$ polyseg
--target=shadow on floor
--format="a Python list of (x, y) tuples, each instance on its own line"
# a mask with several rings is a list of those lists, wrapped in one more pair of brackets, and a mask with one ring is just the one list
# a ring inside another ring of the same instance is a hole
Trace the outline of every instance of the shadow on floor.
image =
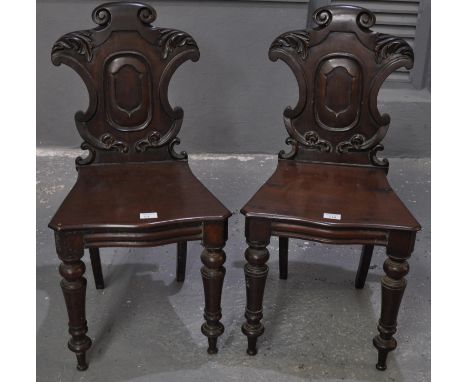
[[(355, 290), (353, 284), (355, 273), (335, 266), (291, 261), (289, 265), (289, 280), (278, 280), (276, 270), (269, 273), (264, 302), (264, 314), (265, 334), (259, 339), (259, 354), (253, 358), (245, 354), (246, 340), (240, 331), (244, 306), (232, 306), (229, 301), (223, 301), (223, 319), (231, 322), (224, 335), (219, 354), (210, 357), (206, 352), (206, 343), (194, 339), (193, 330), (199, 330), (202, 320), (202, 305), (190, 313), (191, 321), (181, 319), (170, 298), (184, 293), (181, 284), (174, 282), (168, 285), (154, 278), (158, 271), (158, 266), (149, 264), (123, 264), (108, 267), (105, 276), (106, 290), (95, 291), (91, 270), (88, 266), (87, 316), (93, 345), (88, 353), (90, 368), (85, 372), (75, 372), (75, 356), (67, 349), (66, 312), (60, 288), (57, 266), (42, 266), (37, 269), (38, 288), (48, 299), (49, 308), (37, 331), (38, 381), (66, 380), (95, 381), (162, 380), (219, 380), (219, 373), (204, 370), (223, 367), (223, 380), (254, 380), (268, 375), (269, 380), (334, 380), (397, 381), (402, 380), (398, 366), (391, 353), (389, 357), (389, 370), (383, 373), (374, 369), (377, 353), (372, 344), (372, 338), (376, 333), (376, 317), (371, 289), (367, 286), (362, 290)], [(244, 263), (239, 260), (227, 265), (228, 271), (238, 272)], [(201, 278), (193, 273), (187, 275), (186, 283), (201, 283)], [(367, 282), (378, 282), (379, 276), (370, 274)], [(245, 294), (243, 288), (237, 291), (240, 301)], [(269, 262), (270, 268), (277, 270), (278, 262)]]

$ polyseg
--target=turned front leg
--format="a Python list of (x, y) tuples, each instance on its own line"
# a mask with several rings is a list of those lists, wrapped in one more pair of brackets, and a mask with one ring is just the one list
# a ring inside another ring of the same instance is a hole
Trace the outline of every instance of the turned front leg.
[(209, 354), (214, 354), (218, 352), (217, 345), (217, 339), (224, 331), (224, 327), (220, 320), (222, 316), (221, 311), (221, 298), (223, 282), (225, 274), (225, 269), (223, 265), (226, 258), (224, 251), (220, 248), (205, 248), (201, 256), (202, 263), (204, 264), (201, 270), (204, 288), (205, 298), (205, 304), (204, 317), (206, 321), (201, 328), (203, 334), (208, 337), (209, 346), (207, 350)]
[(242, 331), (248, 338), (248, 346), (247, 353), (254, 356), (257, 352), (256, 346), (257, 338), (264, 333), (264, 326), (260, 321), (264, 315), (262, 314), (263, 308), (262, 304), (268, 269), (266, 263), (269, 258), (269, 252), (266, 247), (267, 243), (254, 242), (250, 242), (248, 248), (245, 253), (245, 259), (248, 261), (244, 268), (246, 284), (247, 303), (245, 313), (246, 322), (242, 325)]
[(56, 234), (56, 240), (57, 252), (62, 262), (59, 268), (59, 271), (63, 278), (60, 285), (64, 296), (69, 318), (69, 332), (71, 337), (68, 343), (69, 349), (76, 354), (77, 360), (77, 369), (81, 371), (88, 368), (86, 361), (86, 352), (91, 346), (91, 340), (86, 334), (88, 330), (85, 314), (85, 303), (87, 280), (82, 276), (85, 272), (85, 264), (80, 260), (84, 254), (81, 237), (77, 235)]
[(397, 328), (397, 318), (400, 305), (407, 284), (404, 277), (409, 271), (409, 264), (405, 259), (389, 257), (384, 264), (384, 270), (386, 275), (381, 280), (382, 297), (381, 314), (378, 326), (379, 335), (374, 338), (373, 343), (378, 351), (378, 361), (375, 367), (379, 370), (387, 370), (386, 362), (388, 353), (396, 348), (397, 342), (393, 336), (396, 332)]

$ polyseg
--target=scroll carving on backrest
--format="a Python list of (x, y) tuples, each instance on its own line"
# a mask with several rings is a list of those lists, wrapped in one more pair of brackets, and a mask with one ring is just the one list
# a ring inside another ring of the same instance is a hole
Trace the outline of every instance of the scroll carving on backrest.
[(298, 160), (378, 166), (388, 168), (388, 160), (377, 158), (377, 152), (383, 150), (381, 143), (389, 127), (390, 117), (386, 114), (381, 115), (377, 107), (377, 97), (381, 86), (390, 73), (401, 67), (412, 68), (414, 59), (411, 47), (401, 38), (371, 31), (370, 29), (375, 23), (375, 15), (362, 7), (338, 5), (320, 8), (315, 11), (313, 17), (317, 27), (313, 29), (287, 32), (275, 39), (269, 50), (269, 56), (272, 61), (283, 60), (292, 70), (296, 77), (299, 88), (299, 100), (294, 108), (289, 107), (284, 110), (284, 120), (289, 136), (285, 143), (293, 147), (288, 154), (283, 149), (279, 154), (279, 159), (294, 159)]
[(84, 112), (80, 111), (75, 114), (75, 122), (79, 133), (84, 141), (81, 148), (90, 152), (87, 158), (77, 157), (77, 166), (98, 163), (132, 162), (187, 159), (187, 153), (176, 153), (174, 147), (181, 142), (177, 136), (183, 120), (183, 110), (177, 107), (173, 109), (168, 100), (168, 86), (173, 73), (186, 60), (198, 61), (199, 57), (198, 46), (192, 37), (185, 32), (173, 29), (155, 27), (150, 24), (156, 20), (156, 11), (148, 5), (132, 2), (102, 4), (92, 12), (93, 21), (99, 26), (94, 29), (68, 33), (55, 42), (52, 49), (52, 61), (54, 65), (66, 64), (76, 71), (84, 81), (89, 94), (89, 108)]

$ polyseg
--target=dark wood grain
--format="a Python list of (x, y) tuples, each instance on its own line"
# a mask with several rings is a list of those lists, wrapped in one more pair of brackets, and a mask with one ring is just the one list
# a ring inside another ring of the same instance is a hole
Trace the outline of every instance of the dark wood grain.
[(241, 210), (246, 217), (246, 236), (248, 245), (245, 270), (247, 294), (246, 321), (242, 329), (248, 340), (248, 354), (255, 355), (257, 339), (265, 331), (261, 321), (263, 308), (262, 304), (267, 272), (268, 244), (272, 235), (280, 237), (280, 278), (287, 279), (287, 238), (305, 239), (330, 244), (361, 244), (363, 249), (355, 284), (357, 289), (364, 287), (374, 245), (387, 246), (388, 258), (384, 266), (386, 275), (382, 281), (382, 310), (378, 328), (380, 334), (373, 340), (379, 354), (377, 369), (385, 370), (388, 352), (395, 349), (396, 318), (406, 283), (403, 278), (408, 273), (407, 259), (413, 250), (415, 234), (421, 227), (387, 182), (388, 161), (377, 156), (383, 149), (381, 142), (389, 129), (390, 117), (386, 114), (381, 114), (377, 107), (377, 98), (380, 87), (388, 75), (400, 67), (412, 68), (413, 62), (413, 51), (405, 41), (397, 37), (374, 32), (370, 28), (375, 24), (375, 15), (364, 8), (338, 5), (318, 9), (313, 15), (316, 25), (314, 29), (286, 32), (273, 41), (269, 51), (270, 60), (282, 60), (291, 68), (298, 82), (299, 98), (296, 106), (286, 108), (283, 115), (286, 128), (289, 135), (285, 142), (292, 147), (289, 152), (281, 151), (276, 171)]
[[(69, 317), (70, 335), (69, 348), (77, 355), (79, 371), (87, 369), (86, 352), (91, 346), (85, 315), (86, 280), (83, 276), (85, 267), (81, 259), (85, 249), (89, 247), (96, 288), (104, 288), (99, 247), (146, 247), (177, 243), (177, 281), (184, 281), (187, 246), (187, 240), (201, 240), (205, 248), (202, 254), (202, 276), (205, 293), (205, 321), (201, 330), (208, 338), (208, 353), (215, 353), (217, 339), (224, 331), (221, 321), (221, 293), (225, 270), (223, 266), (225, 255), (222, 249), (227, 239), (227, 220), (231, 214), (201, 183), (190, 171), (185, 152), (178, 153), (174, 147), (180, 143), (178, 136), (183, 118), (183, 109), (169, 105), (168, 86), (173, 73), (186, 60), (198, 61), (199, 55), (198, 46), (192, 37), (183, 31), (156, 27), (151, 24), (156, 19), (156, 11), (148, 5), (132, 2), (102, 4), (94, 10), (92, 16), (98, 28), (68, 33), (57, 40), (52, 49), (52, 61), (54, 65), (66, 64), (78, 73), (86, 84), (89, 95), (89, 108), (75, 114), (75, 123), (83, 142), (81, 147), (90, 153), (75, 160), (79, 178), (48, 225), (56, 232), (57, 251), (61, 261), (62, 287)], [(140, 213), (153, 213), (152, 217), (143, 219)]]
[[(220, 220), (227, 219), (230, 213), (192, 173), (186, 161), (162, 161), (164, 162), (132, 163), (124, 163), (117, 165), (97, 165), (85, 166), (79, 170), (77, 182), (67, 196), (50, 223), (50, 227), (56, 230), (97, 229), (109, 228), (135, 230), (142, 230), (163, 225), (200, 222), (208, 220)], [(158, 212), (158, 219), (140, 219), (141, 212)]]
[[(325, 227), (338, 227), (413, 230), (419, 230), (420, 226), (389, 185), (385, 172), (368, 167), (354, 166), (345, 166), (294, 161), (279, 161), (277, 168), (274, 173), (244, 207), (240, 210), (246, 217), (268, 217), (292, 222), (299, 221)], [(324, 213), (341, 214), (341, 220), (336, 220), (324, 218)]]

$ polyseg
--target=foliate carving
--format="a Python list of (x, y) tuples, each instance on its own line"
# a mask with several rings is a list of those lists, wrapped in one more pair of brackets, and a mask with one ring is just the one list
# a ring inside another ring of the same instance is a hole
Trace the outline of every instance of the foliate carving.
[(158, 147), (161, 141), (161, 135), (160, 133), (156, 131), (151, 131), (146, 138), (140, 140), (135, 143), (135, 151), (138, 152), (143, 152), (152, 147)]
[(87, 63), (91, 61), (93, 56), (94, 42), (91, 31), (78, 31), (66, 34), (56, 41), (52, 49), (52, 54), (54, 54), (64, 50), (70, 50), (75, 51), (77, 54), (86, 56)]
[(318, 134), (314, 131), (309, 131), (304, 134), (304, 138), (307, 143), (307, 146), (314, 149), (318, 150), (322, 152), (329, 152), (333, 149), (331, 143), (326, 140), (320, 138)]
[[(127, 1), (107, 4), (96, 7), (92, 14), (93, 21), (98, 25), (95, 29), (69, 33), (60, 38), (52, 47), (52, 62), (56, 65), (64, 64), (69, 66), (79, 74), (86, 85), (89, 95), (89, 108), (84, 112), (76, 112), (75, 117), (76, 126), (83, 142), (82, 149), (90, 151), (76, 158), (77, 166), (98, 162), (109, 163), (125, 161), (117, 153), (123, 153), (130, 160), (143, 160), (147, 157), (155, 160), (186, 159), (187, 153), (175, 153), (174, 148), (180, 141), (176, 138), (183, 120), (183, 111), (179, 108), (172, 108), (167, 98), (169, 83), (173, 74), (180, 65), (188, 59), (198, 60), (198, 47), (193, 38), (185, 32), (177, 30), (157, 27), (150, 25), (156, 18), (156, 12), (151, 6)], [(151, 43), (157, 54), (133, 48)], [(151, 148), (167, 146), (160, 155)], [(119, 39), (124, 36), (120, 44), (115, 44), (114, 39)], [(155, 113), (161, 113), (161, 119), (153, 118)], [(157, 102), (153, 102), (157, 96)]]
[(176, 137), (170, 142), (169, 147), (169, 153), (173, 159), (183, 160), (188, 158), (187, 152), (183, 151), (180, 153), (175, 152), (174, 147), (175, 145), (179, 145), (180, 143), (180, 139)]
[[(281, 150), (278, 155), (279, 159), (290, 159), (300, 156), (301, 161), (314, 161), (325, 155), (324, 159), (339, 163), (362, 164), (370, 164), (374, 166), (388, 168), (388, 161), (377, 157), (377, 153), (383, 149), (381, 142), (389, 127), (390, 119), (387, 114), (381, 115), (377, 105), (378, 92), (387, 76), (401, 66), (411, 69), (413, 58), (412, 49), (404, 39), (372, 31), (376, 18), (372, 12), (357, 6), (332, 5), (318, 9), (313, 13), (313, 22), (318, 25), (312, 29), (291, 31), (281, 34), (271, 45), (269, 56), (272, 61), (280, 59), (288, 65), (296, 77), (299, 89), (299, 97), (296, 107), (287, 107), (283, 114), (284, 121), (289, 137), (286, 143), (291, 146), (291, 150)], [(368, 51), (371, 51), (371, 62), (368, 62)]]
[(297, 31), (287, 32), (281, 35), (274, 40), (269, 50), (280, 48), (292, 49), (304, 60), (308, 59), (307, 58), (310, 47), (312, 46), (309, 33), (307, 30), (301, 30)]
[(383, 158), (381, 159), (377, 157), (377, 152), (379, 151), (383, 151), (384, 147), (383, 145), (379, 144), (378, 144), (369, 151), (369, 158), (372, 164), (376, 166), (383, 167), (389, 167), (389, 163), (387, 159)]
[(195, 41), (188, 33), (181, 31), (173, 29), (159, 29), (160, 37), (158, 42), (158, 46), (162, 48), (163, 52), (163, 60), (167, 59), (173, 52), (177, 48), (185, 46), (192, 46), (197, 49), (198, 47)]
[(354, 134), (349, 141), (345, 141), (341, 142), (337, 145), (336, 150), (339, 153), (341, 153), (353, 151), (359, 151), (362, 147), (366, 141), (366, 139), (363, 135), (359, 134)]
[(388, 160), (384, 158), (383, 159), (377, 158), (377, 152), (383, 150), (384, 146), (381, 144), (376, 144), (381, 138), (379, 134), (374, 135), (368, 141), (366, 137), (360, 134), (355, 134), (347, 141), (340, 142), (336, 147), (336, 151), (341, 154), (346, 153), (360, 151), (364, 151), (369, 150), (369, 159), (372, 164), (376, 166), (388, 168), (389, 164)]
[(87, 142), (83, 142), (80, 146), (82, 150), (87, 150), (89, 151), (89, 155), (85, 158), (81, 157), (82, 156), (77, 157), (75, 161), (76, 165), (87, 165), (93, 162), (95, 158), (96, 154), (94, 147), (93, 147)]
[(110, 150), (118, 151), (120, 152), (127, 153), (129, 149), (128, 144), (123, 141), (118, 140), (112, 135), (108, 133), (105, 134), (104, 134), (100, 137), (100, 141), (104, 146), (105, 149)]
[(285, 142), (287, 145), (291, 145), (291, 151), (287, 153), (283, 150), (280, 151), (278, 155), (280, 159), (290, 159), (294, 157), (297, 154), (298, 150), (298, 142), (294, 139), (290, 137), (288, 137)]
[(376, 44), (374, 49), (376, 62), (379, 64), (389, 57), (393, 55), (402, 55), (407, 57), (413, 61), (414, 59), (414, 54), (412, 49), (406, 41), (401, 38), (385, 34), (379, 33), (377, 35)]

